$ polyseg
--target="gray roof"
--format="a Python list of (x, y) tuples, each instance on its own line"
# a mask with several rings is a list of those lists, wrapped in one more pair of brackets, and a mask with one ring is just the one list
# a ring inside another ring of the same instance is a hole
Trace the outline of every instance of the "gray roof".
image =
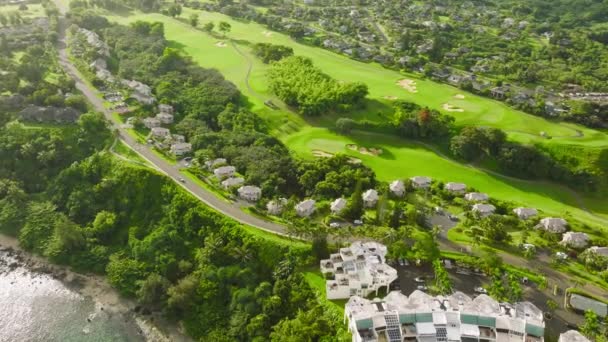
[(600, 316), (605, 317), (608, 313), (608, 305), (604, 303), (595, 300), (578, 294), (572, 294), (569, 301), (570, 305), (574, 308), (578, 310), (584, 311), (591, 310)]

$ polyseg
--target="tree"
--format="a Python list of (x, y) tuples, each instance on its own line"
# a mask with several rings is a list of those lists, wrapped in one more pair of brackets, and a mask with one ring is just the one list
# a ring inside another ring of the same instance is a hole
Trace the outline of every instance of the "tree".
[(585, 313), (585, 320), (583, 324), (579, 328), (580, 332), (587, 337), (593, 341), (601, 332), (600, 327), (600, 323), (598, 315), (592, 310), (587, 310)]
[(452, 290), (452, 283), (447, 272), (439, 259), (433, 260), (433, 267), (435, 275), (435, 286), (440, 295), (446, 295), (451, 294)]
[(363, 214), (364, 210), (364, 204), (362, 196), (363, 192), (362, 187), (362, 183), (359, 179), (356, 184), (355, 189), (350, 198), (346, 207), (343, 212), (343, 216), (348, 219), (353, 220), (360, 220)]
[(123, 255), (115, 254), (110, 257), (110, 261), (107, 266), (106, 269), (108, 281), (124, 295), (129, 296), (135, 296), (139, 288), (139, 281), (145, 278), (145, 264), (134, 259), (122, 256)]
[(212, 32), (215, 26), (216, 25), (212, 22), (210, 22), (206, 23), (203, 27), (203, 30), (207, 32)]
[(315, 257), (317, 261), (328, 258), (329, 256), (329, 251), (327, 243), (327, 236), (324, 234), (320, 234), (315, 236), (312, 242), (312, 253), (314, 257)]
[(181, 15), (182, 11), (182, 6), (179, 4), (173, 4), (169, 7), (168, 12), (171, 17), (177, 17)]
[(219, 23), (218, 30), (223, 33), (224, 36), (226, 36), (226, 34), (230, 32), (231, 28), (231, 26), (228, 22), (220, 21)]
[(199, 18), (198, 14), (194, 13), (189, 18), (189, 22), (192, 27), (197, 27), (199, 22)]
[(140, 303), (147, 305), (158, 306), (165, 302), (167, 295), (167, 290), (171, 284), (167, 279), (163, 277), (156, 273), (151, 273), (146, 279), (138, 282), (139, 288), (136, 294), (138, 299)]
[(343, 134), (348, 134), (351, 132), (355, 125), (355, 121), (351, 119), (347, 118), (340, 118), (336, 120), (336, 127), (337, 131)]
[(257, 56), (262, 59), (263, 62), (267, 64), (274, 61), (278, 61), (282, 59), (293, 55), (293, 50), (291, 47), (266, 43), (256, 43), (253, 48), (253, 53)]

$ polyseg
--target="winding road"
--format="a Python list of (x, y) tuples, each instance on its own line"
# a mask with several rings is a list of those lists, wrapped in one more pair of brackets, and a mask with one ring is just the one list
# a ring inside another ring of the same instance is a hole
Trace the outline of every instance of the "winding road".
[(225, 202), (197, 184), (187, 180), (180, 182), (183, 177), (178, 168), (158, 156), (147, 146), (141, 144), (126, 131), (105, 106), (99, 95), (98, 91), (87, 84), (81, 74), (68, 58), (66, 31), (69, 21), (64, 17), (68, 9), (59, 2), (57, 4), (62, 14), (59, 24), (59, 38), (58, 42), (59, 62), (66, 72), (75, 82), (76, 87), (84, 95), (97, 111), (103, 114), (117, 133), (119, 138), (136, 153), (151, 164), (154, 168), (170, 177), (179, 185), (210, 207), (227, 216), (243, 224), (279, 235), (288, 236), (286, 226), (258, 218), (245, 213), (238, 204)]

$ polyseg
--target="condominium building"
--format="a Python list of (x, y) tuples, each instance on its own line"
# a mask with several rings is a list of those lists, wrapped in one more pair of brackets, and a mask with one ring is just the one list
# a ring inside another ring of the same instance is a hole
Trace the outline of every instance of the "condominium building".
[(322, 273), (333, 275), (334, 279), (326, 281), (326, 293), (328, 299), (345, 299), (355, 295), (364, 297), (373, 293), (377, 294), (379, 289), (385, 286), (388, 291), (389, 285), (398, 278), (397, 271), (385, 263), (385, 258), (387, 251), (386, 246), (375, 242), (355, 242), (349, 247), (341, 248), (339, 253), (331, 254), (329, 259), (321, 260), (320, 264)]
[(483, 294), (473, 299), (460, 291), (448, 296), (432, 296), (417, 290), (408, 297), (397, 291), (390, 292), (384, 299), (369, 300), (358, 296), (351, 297), (345, 307), (345, 317), (354, 342), (473, 342), (544, 342), (544, 326), (543, 312), (531, 303), (523, 302), (514, 304), (500, 303)]

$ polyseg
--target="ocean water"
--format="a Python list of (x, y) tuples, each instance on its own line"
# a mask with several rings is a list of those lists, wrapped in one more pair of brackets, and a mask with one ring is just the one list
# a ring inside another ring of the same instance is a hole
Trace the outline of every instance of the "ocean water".
[(68, 288), (48, 275), (33, 273), (22, 267), (11, 270), (6, 266), (17, 260), (0, 250), (0, 342), (48, 342), (127, 341), (146, 341), (139, 333), (136, 325), (131, 319), (127, 319), (123, 314), (112, 312), (110, 308), (103, 308), (91, 299), (87, 298)]

